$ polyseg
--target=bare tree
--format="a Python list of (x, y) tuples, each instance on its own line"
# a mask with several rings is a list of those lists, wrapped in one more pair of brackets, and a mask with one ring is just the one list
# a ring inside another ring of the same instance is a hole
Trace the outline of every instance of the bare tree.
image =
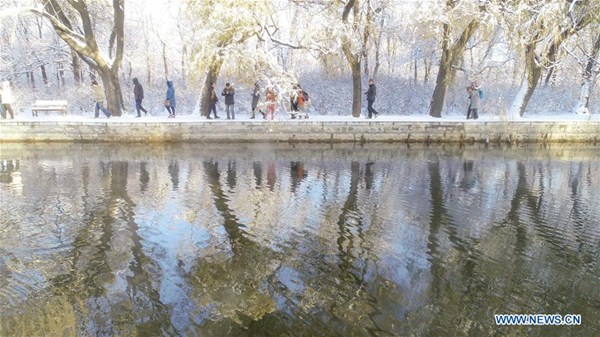
[[(352, 114), (356, 118), (360, 117), (361, 112), (362, 98), (361, 69), (361, 63), (366, 54), (366, 49), (370, 36), (369, 30), (373, 20), (374, 16), (370, 6), (370, 2), (367, 2), (366, 14), (362, 12), (366, 10), (361, 9), (360, 0), (350, 0), (344, 5), (341, 19), (345, 27), (345, 31), (341, 36), (341, 45), (343, 53), (351, 69), (353, 85), (353, 91)], [(353, 39), (355, 36), (362, 36), (361, 40), (354, 40), (358, 46), (354, 46)], [(350, 21), (350, 14), (352, 14), (352, 21)], [(359, 33), (362, 28), (362, 34)]]
[(591, 94), (592, 94), (596, 79), (600, 71), (600, 33), (595, 37), (595, 42), (593, 47), (591, 53), (586, 55), (586, 62), (580, 62), (584, 67), (582, 76), (582, 80), (579, 92), (579, 98), (574, 110), (575, 113), (582, 114), (589, 114), (589, 103)]
[[(529, 102), (541, 78), (543, 69), (553, 69), (558, 64), (558, 53), (562, 46), (568, 39), (591, 23), (600, 7), (597, 1), (573, 1), (568, 6), (560, 7), (560, 12), (546, 12), (541, 10), (548, 2), (539, 0), (534, 8), (526, 9), (529, 14), (527, 22), (518, 22), (520, 29), (527, 29), (531, 34), (520, 34), (519, 39), (524, 41), (525, 73), (521, 83), (521, 87), (511, 106), (509, 114), (514, 117), (523, 116)], [(514, 16), (514, 11), (508, 11), (507, 15)], [(543, 45), (540, 49), (538, 45)]]
[[(454, 76), (455, 71), (453, 67), (454, 63), (461, 58), (466, 46), (468, 42), (475, 33), (480, 25), (480, 19), (478, 18), (471, 19), (457, 39), (452, 43), (452, 30), (453, 26), (449, 21), (445, 21), (442, 26), (442, 34), (441, 57), (436, 82), (429, 106), (429, 115), (433, 117), (441, 117), (441, 113), (443, 109), (447, 90)], [(451, 11), (457, 7), (459, 3), (453, 0), (447, 0), (446, 5), (447, 11)], [(479, 7), (480, 12), (484, 10), (483, 5)]]
[[(60, 38), (73, 50), (93, 69), (97, 70), (103, 83), (107, 98), (109, 111), (115, 116), (121, 116), (123, 109), (123, 99), (119, 79), (119, 70), (122, 63), (124, 44), (124, 8), (125, 0), (112, 0), (113, 18), (109, 43), (109, 55), (113, 54), (112, 49), (116, 46), (114, 57), (106, 58), (102, 52), (97, 42), (95, 28), (92, 22), (92, 15), (86, 1), (66, 0), (66, 3), (55, 0), (43, 0), (44, 9), (30, 8), (28, 10), (49, 20), (52, 26)], [(65, 14), (67, 8), (77, 14), (77, 20), (81, 27), (74, 27)]]

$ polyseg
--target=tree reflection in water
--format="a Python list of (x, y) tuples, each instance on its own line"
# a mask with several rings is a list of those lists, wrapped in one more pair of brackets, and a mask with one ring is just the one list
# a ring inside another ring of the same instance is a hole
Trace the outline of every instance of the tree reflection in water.
[[(337, 336), (458, 335), (473, 336), (510, 335), (518, 330), (501, 329), (492, 324), (493, 313), (581, 313), (585, 320), (600, 316), (598, 309), (600, 214), (595, 202), (599, 199), (600, 169), (597, 154), (585, 157), (580, 150), (556, 152), (482, 149), (388, 149), (332, 148), (301, 152), (285, 148), (266, 154), (244, 150), (217, 157), (193, 147), (166, 151), (117, 152), (84, 147), (52, 150), (3, 152), (1, 171), (0, 268), (0, 335), (94, 335)], [(533, 336), (598, 335), (598, 325), (589, 324), (574, 328), (544, 327), (529, 331)]]

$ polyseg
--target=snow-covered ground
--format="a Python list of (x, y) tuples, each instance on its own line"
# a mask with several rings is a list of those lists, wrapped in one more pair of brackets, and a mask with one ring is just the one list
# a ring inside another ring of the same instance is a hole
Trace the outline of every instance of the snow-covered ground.
[[(427, 117), (429, 103), (433, 89), (433, 83), (415, 83), (409, 79), (398, 76), (380, 76), (377, 82), (377, 98), (374, 106), (381, 114), (377, 120), (412, 121), (465, 121), (466, 112), (469, 102), (463, 85), (464, 77), (448, 88), (445, 106), (441, 120)], [(355, 121), (351, 116), (352, 100), (352, 80), (349, 75), (328, 77), (321, 73), (310, 73), (299, 76), (299, 81), (304, 89), (311, 95), (311, 111), (310, 120)], [(600, 112), (597, 96), (590, 100), (591, 116), (572, 114), (573, 108), (577, 102), (577, 88), (572, 86), (558, 87), (549, 86), (537, 89), (529, 104), (522, 120), (562, 121), (567, 120), (579, 121), (598, 120)], [(84, 86), (65, 89), (46, 88), (37, 91), (22, 87), (14, 90), (16, 102), (13, 108), (17, 113), (17, 120), (31, 120), (31, 105), (37, 100), (67, 100), (69, 104), (69, 112), (74, 116), (62, 117), (53, 112), (48, 118), (60, 120), (68, 119), (80, 121), (92, 121), (94, 104), (91, 88)], [(199, 95), (200, 89), (199, 85), (185, 85), (176, 82), (177, 113), (178, 117), (174, 120), (168, 120), (166, 111), (162, 104), (165, 97), (164, 83), (145, 84), (145, 97), (143, 105), (153, 117), (142, 117), (139, 122), (160, 120), (167, 122), (198, 121), (203, 119), (198, 112)], [(519, 87), (506, 84), (488, 85), (484, 84), (485, 97), (481, 104), (478, 121), (505, 121), (509, 119), (508, 109)], [(235, 102), (236, 116), (238, 120), (248, 120), (253, 83), (237, 83), (236, 87)], [(114, 118), (114, 121), (134, 121), (135, 110), (132, 86), (125, 80), (122, 86), (127, 117)], [(282, 92), (279, 96), (277, 120), (290, 120), (285, 110), (289, 110), (289, 93)], [(223, 77), (216, 83), (219, 94), (226, 81), (235, 82), (233, 78)], [(220, 96), (216, 111), (221, 117), (225, 116), (223, 100)], [(365, 120), (366, 112), (366, 103), (363, 99), (362, 116), (359, 120)], [(260, 99), (264, 100), (264, 89), (266, 84), (261, 81), (262, 95)], [(362, 90), (367, 91), (365, 79)], [(101, 117), (98, 121), (106, 121)]]
[[(178, 115), (175, 119), (168, 118), (165, 110), (164, 115), (156, 116), (145, 116), (138, 118), (131, 114), (119, 117), (112, 117), (108, 119), (104, 117), (93, 118), (94, 113), (90, 112), (85, 115), (72, 115), (62, 116), (56, 113), (52, 113), (48, 115), (41, 113), (39, 117), (35, 117), (23, 115), (17, 115), (14, 121), (57, 121), (74, 122), (125, 123), (170, 123), (197, 122), (226, 123), (231, 121), (226, 119), (224, 111), (220, 113), (220, 119), (214, 119), (208, 120), (203, 117), (191, 114)], [(439, 118), (435, 118), (425, 115), (381, 115), (374, 119), (367, 119), (365, 113), (359, 118), (355, 118), (351, 116), (327, 115), (318, 115), (314, 114), (307, 120), (291, 119), (287, 113), (283, 112), (279, 112), (274, 121), (281, 122), (315, 121), (322, 122), (353, 122), (357, 121), (368, 122), (381, 122), (388, 121), (411, 122), (465, 122), (469, 123), (493, 121), (509, 121), (498, 116), (488, 115), (483, 115), (477, 120), (466, 120), (464, 116), (455, 115)], [(595, 114), (589, 115), (579, 115), (571, 113), (563, 113), (565, 114), (526, 116), (516, 120), (524, 122), (535, 121), (559, 121), (563, 122), (568, 121), (578, 122), (593, 121), (600, 121), (600, 115)], [(250, 119), (249, 113), (236, 113), (236, 117), (235, 121), (240, 121), (269, 122), (258, 115), (256, 119)], [(11, 121), (9, 119), (1, 121)]]

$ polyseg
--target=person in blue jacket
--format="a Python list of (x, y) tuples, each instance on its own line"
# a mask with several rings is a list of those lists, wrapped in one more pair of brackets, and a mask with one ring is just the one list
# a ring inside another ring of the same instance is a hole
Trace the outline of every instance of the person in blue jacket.
[(165, 107), (169, 113), (169, 118), (175, 118), (175, 109), (176, 105), (175, 94), (175, 90), (173, 85), (173, 81), (167, 80), (167, 89), (165, 103)]

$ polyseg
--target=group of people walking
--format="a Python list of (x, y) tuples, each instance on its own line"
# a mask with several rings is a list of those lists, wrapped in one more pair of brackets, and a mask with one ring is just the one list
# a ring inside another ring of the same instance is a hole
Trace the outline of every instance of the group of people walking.
[[(261, 90), (259, 82), (256, 81), (251, 96), (251, 119), (255, 119), (258, 111), (264, 119), (274, 119), (277, 108), (278, 95), (272, 86), (268, 86), (264, 91), (265, 99), (261, 103)], [(290, 93), (290, 101), (291, 119), (309, 118), (308, 112), (309, 94), (298, 84), (294, 84)], [(469, 100), (469, 106), (467, 112), (467, 119), (479, 119), (478, 112), (480, 101), (483, 97), (483, 92), (474, 80), (466, 89)], [(0, 90), (0, 110), (2, 119), (7, 119), (7, 111), (11, 119), (14, 119), (14, 112), (12, 106), (14, 100), (9, 81), (3, 81)], [(95, 118), (99, 118), (99, 112), (102, 111), (106, 117), (110, 119), (111, 115), (105, 104), (106, 98), (104, 89), (99, 85), (97, 81), (93, 79), (92, 84), (95, 102)], [(227, 119), (235, 120), (235, 91), (233, 84), (227, 83), (221, 93), (224, 97)], [(377, 88), (372, 78), (368, 80), (369, 87), (365, 93), (367, 101), (367, 119), (378, 118), (379, 112), (373, 107), (377, 94)], [(208, 109), (203, 115), (208, 119), (218, 119), (216, 105), (219, 100), (216, 91), (216, 84), (212, 83), (208, 90)], [(149, 112), (141, 105), (144, 98), (144, 89), (137, 78), (133, 78), (135, 105), (137, 113), (136, 117), (142, 117), (141, 112), (146, 116)], [(168, 80), (164, 105), (169, 114), (168, 118), (174, 118), (176, 105), (175, 89), (172, 81)]]
[[(252, 110), (251, 120), (255, 118), (257, 112), (261, 113), (264, 119), (274, 119), (276, 109), (277, 95), (271, 86), (267, 87), (265, 94), (266, 103), (261, 106), (259, 103), (261, 95), (259, 83), (256, 81), (252, 96), (251, 104)], [(301, 89), (300, 85), (296, 84), (293, 89), (291, 101), (292, 107), (292, 118), (296, 118), (300, 112), (307, 119), (306, 106), (308, 102), (308, 95), (305, 91)], [(227, 83), (221, 93), (225, 101), (225, 109), (228, 120), (235, 120), (235, 91), (233, 84)], [(103, 89), (95, 79), (92, 83), (95, 100), (95, 118), (99, 118), (99, 112), (102, 111), (108, 119), (111, 115), (105, 106), (106, 97)], [(219, 100), (216, 91), (216, 84), (212, 83), (208, 90), (208, 109), (203, 115), (208, 119), (216, 119), (220, 118), (217, 113), (216, 105)], [(142, 105), (144, 97), (144, 89), (137, 78), (133, 78), (134, 90), (134, 95), (136, 107), (137, 117), (142, 117), (141, 112), (146, 116), (148, 112)], [(174, 118), (176, 105), (175, 92), (174, 86), (172, 81), (168, 80), (166, 95), (164, 102), (165, 108), (169, 114), (168, 118)]]
[[(108, 110), (105, 104), (106, 98), (105, 91), (96, 80), (92, 80), (92, 88), (94, 93), (95, 109), (95, 114), (94, 118), (98, 118), (100, 110), (107, 118), (111, 118), (111, 114)], [(146, 116), (149, 112), (141, 105), (144, 98), (144, 89), (137, 78), (133, 78), (135, 106), (137, 114), (136, 117), (142, 117), (141, 112)], [(165, 107), (169, 113), (169, 118), (175, 118), (175, 108), (176, 106), (174, 86), (172, 81), (167, 81), (167, 89), (166, 98), (164, 102)]]
[[(255, 119), (257, 114), (260, 113), (264, 119), (268, 119), (273, 120), (275, 115), (277, 104), (277, 95), (272, 86), (268, 86), (265, 90), (265, 101), (261, 103), (261, 90), (259, 82), (255, 82), (253, 91), (251, 95), (251, 115), (250, 119)], [(291, 94), (291, 114), (292, 118), (308, 118), (308, 114), (306, 109), (308, 102), (308, 94), (303, 90), (299, 84), (295, 84)], [(232, 83), (226, 83), (225, 87), (221, 93), (225, 100), (225, 110), (227, 115), (227, 119), (235, 119), (235, 90)], [(220, 118), (217, 114), (216, 106), (218, 101), (218, 97), (216, 91), (216, 84), (212, 83), (209, 89), (208, 96), (208, 109), (205, 115), (207, 119), (216, 119)]]
[[(221, 95), (225, 97), (225, 103), (226, 109), (227, 119), (235, 119), (235, 112), (234, 108), (235, 102), (234, 96), (235, 94), (235, 90), (232, 84), (226, 82), (226, 85), (221, 94)], [(216, 106), (218, 99), (216, 92), (216, 84), (212, 83), (209, 89), (208, 96), (208, 111), (204, 114), (207, 119), (216, 119), (220, 118), (217, 114)], [(211, 112), (213, 113), (213, 118), (210, 117)]]

